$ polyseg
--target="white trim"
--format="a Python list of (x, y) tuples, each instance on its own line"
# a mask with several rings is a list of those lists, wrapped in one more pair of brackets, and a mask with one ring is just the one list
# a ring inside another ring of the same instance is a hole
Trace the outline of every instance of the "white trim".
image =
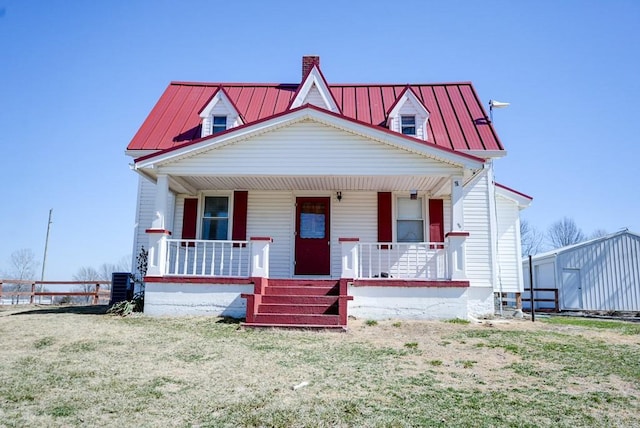
[(506, 156), (508, 152), (505, 150), (459, 150), (460, 152), (474, 156), (486, 159), (493, 158), (501, 158)]
[(292, 102), (290, 107), (291, 109), (299, 107), (303, 104), (309, 93), (315, 85), (322, 98), (325, 105), (320, 107), (336, 113), (341, 112), (335, 101), (327, 85), (319, 71), (316, 64), (313, 67), (302, 84), (296, 97)]
[(509, 189), (506, 189), (496, 184), (495, 189), (496, 195), (504, 198), (508, 199), (517, 203), (519, 209), (521, 210), (530, 206), (533, 199), (528, 198)]

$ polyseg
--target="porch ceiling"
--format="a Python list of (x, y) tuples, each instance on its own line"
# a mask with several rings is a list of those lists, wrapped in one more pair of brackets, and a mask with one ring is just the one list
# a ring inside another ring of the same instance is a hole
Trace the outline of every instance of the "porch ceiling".
[(396, 190), (403, 191), (416, 190), (426, 192), (445, 194), (450, 192), (448, 184), (450, 177), (436, 176), (237, 176), (199, 176), (177, 177), (173, 176), (172, 188), (181, 193), (191, 193), (195, 191), (214, 190), (294, 190), (317, 191), (346, 191), (350, 190), (373, 191), (391, 191)]

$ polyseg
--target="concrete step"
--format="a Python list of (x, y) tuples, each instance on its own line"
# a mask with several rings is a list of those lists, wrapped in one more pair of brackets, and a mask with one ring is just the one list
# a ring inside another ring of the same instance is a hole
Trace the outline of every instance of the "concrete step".
[(253, 328), (267, 328), (298, 329), (308, 329), (327, 330), (343, 332), (347, 330), (347, 326), (335, 325), (324, 325), (302, 324), (275, 324), (259, 323), (261, 324), (253, 323), (242, 323), (242, 327)]

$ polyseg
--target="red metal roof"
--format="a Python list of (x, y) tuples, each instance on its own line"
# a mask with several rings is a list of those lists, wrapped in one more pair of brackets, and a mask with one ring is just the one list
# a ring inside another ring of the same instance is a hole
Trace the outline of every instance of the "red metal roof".
[[(285, 112), (295, 96), (299, 84), (213, 83), (171, 82), (128, 146), (128, 150), (165, 150), (201, 137), (199, 113), (219, 88), (223, 88), (247, 124)], [(456, 150), (504, 150), (471, 83), (419, 84), (408, 84), (430, 113), (428, 124), (428, 142), (444, 148)], [(343, 115), (350, 119), (370, 125), (385, 127), (386, 114), (408, 85), (380, 84), (334, 84), (329, 87)]]

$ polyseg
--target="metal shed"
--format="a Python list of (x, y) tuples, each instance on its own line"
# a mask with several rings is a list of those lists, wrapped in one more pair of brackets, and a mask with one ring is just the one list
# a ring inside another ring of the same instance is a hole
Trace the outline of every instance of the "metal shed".
[[(626, 230), (533, 256), (531, 262), (533, 268), (534, 296), (538, 299), (552, 300), (555, 289), (557, 292), (560, 310), (609, 311), (640, 311), (640, 235)], [(523, 265), (525, 288), (530, 288), (529, 271), (529, 259), (523, 259)], [(555, 305), (551, 302), (536, 302), (536, 309), (550, 309)], [(550, 291), (540, 291), (546, 288)]]

